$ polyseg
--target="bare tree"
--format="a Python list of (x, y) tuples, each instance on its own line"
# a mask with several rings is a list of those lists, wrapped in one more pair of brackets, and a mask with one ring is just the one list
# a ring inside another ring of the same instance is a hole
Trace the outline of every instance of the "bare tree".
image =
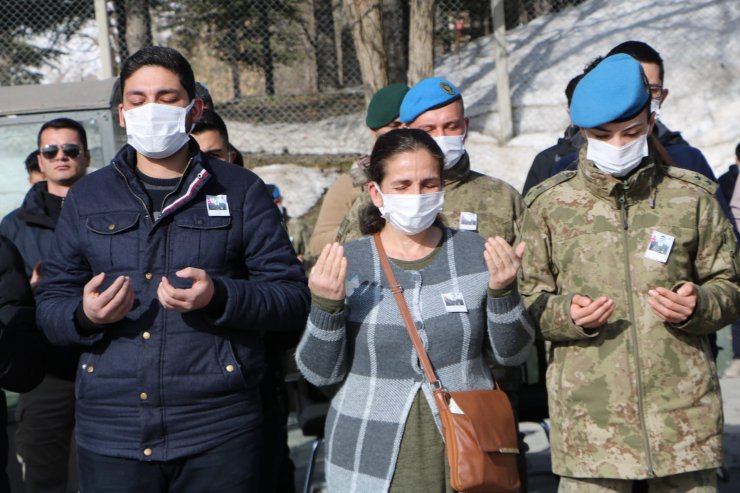
[(125, 11), (126, 15), (125, 30), (125, 37), (128, 54), (132, 54), (142, 48), (152, 45), (151, 19), (149, 9), (149, 0), (125, 0)]
[(409, 59), (408, 56), (409, 38), (408, 33), (409, 15), (408, 2), (401, 0), (383, 0), (383, 19), (384, 41), (387, 55), (388, 65), (388, 75), (389, 83), (406, 83)]
[(383, 36), (382, 15), (382, 0), (343, 0), (346, 13), (351, 24), (354, 43), (361, 71), (365, 98), (368, 103), (373, 94), (378, 90), (388, 84), (387, 59)]
[(322, 92), (327, 90), (336, 89), (340, 86), (339, 81), (338, 59), (335, 35), (332, 0), (313, 0), (314, 28), (315, 36), (309, 39), (315, 51), (316, 59), (317, 83), (317, 89)]
[(434, 63), (433, 49), (434, 43), (434, 32), (435, 0), (410, 0), (409, 25), (409, 55), (408, 84), (413, 85), (423, 79), (433, 75)]

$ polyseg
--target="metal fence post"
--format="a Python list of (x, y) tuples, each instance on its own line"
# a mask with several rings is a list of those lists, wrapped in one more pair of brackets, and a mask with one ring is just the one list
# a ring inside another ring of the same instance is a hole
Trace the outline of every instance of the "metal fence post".
[(505, 143), (513, 137), (514, 133), (508, 71), (505, 20), (504, 0), (491, 0), (491, 4), (493, 23), (493, 29), (494, 49), (496, 64), (497, 88), (497, 98), (500, 126), (499, 138), (501, 143)]
[(98, 31), (98, 43), (100, 52), (102, 71), (102, 78), (105, 79), (113, 77), (111, 49), (109, 40), (108, 21), (107, 11), (105, 3), (105, 0), (95, 0), (95, 14)]

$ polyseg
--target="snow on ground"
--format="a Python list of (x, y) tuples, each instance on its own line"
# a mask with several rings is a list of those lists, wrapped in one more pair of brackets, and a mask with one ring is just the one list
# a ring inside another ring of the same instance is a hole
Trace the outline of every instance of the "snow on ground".
[[(666, 64), (666, 85), (671, 91), (662, 112), (662, 119), (669, 128), (681, 131), (686, 139), (702, 150), (717, 174), (721, 174), (733, 160), (735, 146), (740, 139), (740, 59), (736, 56), (740, 51), (740, 2), (732, 0), (633, 0), (629, 2), (592, 0), (554, 15), (541, 17), (507, 33), (511, 91), (517, 137), (502, 147), (495, 137), (499, 127), (496, 106), (495, 62), (491, 36), (466, 44), (460, 51), (437, 61), (436, 74), (444, 76), (456, 83), (464, 94), (467, 114), (472, 118), (467, 144), (473, 168), (505, 180), (520, 189), (535, 153), (554, 144), (568, 122), (563, 91), (567, 81), (589, 62), (622, 41), (633, 39), (646, 41), (660, 52)], [(367, 152), (371, 145), (370, 135), (363, 123), (363, 114), (354, 114), (318, 122), (295, 124), (255, 125), (239, 122), (227, 122), (235, 146), (248, 152), (319, 154)], [(59, 65), (70, 69), (48, 71), (46, 82), (87, 78), (97, 74), (99, 64), (91, 26), (86, 26), (82, 39), (68, 43)], [(312, 189), (308, 193), (304, 186), (317, 179), (316, 191), (322, 189), (333, 179), (331, 175), (318, 175), (316, 170), (296, 167), (270, 176), (279, 182), (287, 201), (321, 196)], [(310, 207), (302, 202), (293, 205), (292, 215)]]
[(265, 183), (277, 185), (283, 197), (283, 204), (291, 217), (299, 217), (306, 213), (321, 197), (326, 189), (339, 175), (334, 171), (323, 171), (317, 168), (306, 167), (293, 164), (275, 164), (253, 168), (253, 170)]
[[(498, 131), (495, 64), (491, 37), (481, 38), (465, 46), (460, 52), (439, 60), (435, 72), (458, 84), (465, 98), (466, 112), (471, 118), (471, 129), (466, 145), (475, 169), (505, 180), (520, 189), (534, 156), (541, 150), (554, 144), (568, 122), (564, 86), (590, 61), (626, 39), (645, 40), (660, 52), (666, 67), (665, 85), (671, 92), (662, 110), (662, 120), (669, 128), (681, 131), (687, 140), (702, 150), (718, 176), (733, 161), (735, 145), (740, 141), (740, 58), (740, 34), (736, 31), (740, 18), (740, 2), (733, 0), (696, 0), (689, 2), (678, 0), (634, 0), (630, 2), (592, 0), (553, 16), (545, 16), (507, 33), (511, 90), (517, 137), (502, 147), (494, 136)], [(237, 147), (271, 152), (336, 153), (367, 152), (370, 142), (360, 114), (324, 121), (315, 124), (256, 126), (234, 123)]]

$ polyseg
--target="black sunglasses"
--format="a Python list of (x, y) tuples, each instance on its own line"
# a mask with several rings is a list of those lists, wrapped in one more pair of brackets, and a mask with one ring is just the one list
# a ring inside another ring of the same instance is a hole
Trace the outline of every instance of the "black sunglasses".
[[(81, 149), (79, 145), (73, 144), (62, 144), (61, 149), (65, 156), (73, 159), (79, 156)], [(53, 159), (57, 154), (59, 150), (60, 146), (54, 144), (50, 144), (43, 147), (39, 152), (47, 159)]]

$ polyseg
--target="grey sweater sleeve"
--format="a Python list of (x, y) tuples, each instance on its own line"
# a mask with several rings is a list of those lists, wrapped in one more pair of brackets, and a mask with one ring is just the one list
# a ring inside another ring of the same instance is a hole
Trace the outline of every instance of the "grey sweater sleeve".
[(321, 309), (317, 304), (312, 304), (305, 331), (297, 348), (296, 355), (297, 366), (307, 381), (317, 386), (326, 386), (341, 382), (347, 374), (346, 334), (345, 322), (346, 316), (345, 310), (335, 313), (330, 313)]
[(521, 297), (516, 289), (505, 296), (500, 297), (488, 296), (487, 309), (487, 321), (490, 340), (494, 355), (497, 363), (504, 366), (517, 366), (523, 363), (527, 358), (534, 341), (534, 328), (528, 313), (525, 309)]

